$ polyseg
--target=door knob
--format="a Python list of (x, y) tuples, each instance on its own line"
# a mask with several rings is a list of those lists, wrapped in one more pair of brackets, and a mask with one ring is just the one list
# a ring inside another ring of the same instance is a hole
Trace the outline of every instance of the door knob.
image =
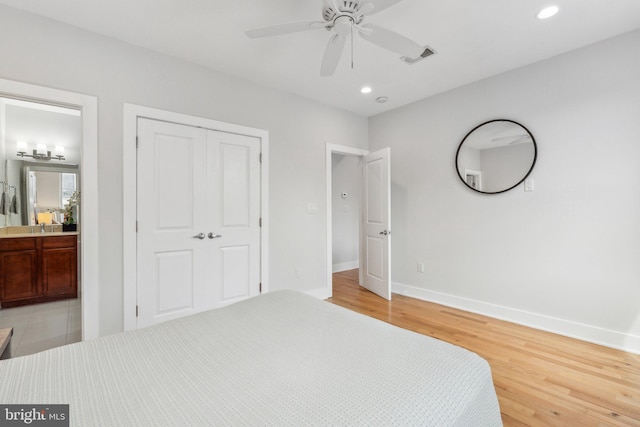
[(201, 239), (201, 240), (206, 238), (204, 237), (206, 237), (204, 233), (200, 233), (197, 235), (193, 236), (193, 238)]
[(212, 232), (211, 231), (208, 235), (209, 239), (212, 239), (222, 237), (222, 235), (219, 235)]
[(389, 234), (390, 234), (390, 232), (386, 230), (382, 231), (378, 234), (382, 235), (386, 235), (385, 236)]

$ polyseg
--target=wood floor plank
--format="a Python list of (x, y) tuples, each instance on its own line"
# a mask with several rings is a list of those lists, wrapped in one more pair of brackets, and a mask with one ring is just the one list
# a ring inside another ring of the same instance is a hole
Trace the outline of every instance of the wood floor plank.
[(640, 426), (640, 356), (479, 315), (400, 295), (394, 294), (392, 301), (387, 301), (358, 286), (358, 270), (333, 274), (333, 297), (328, 300), (333, 303), (407, 329), (457, 345), (479, 354), (490, 363), (505, 426)]

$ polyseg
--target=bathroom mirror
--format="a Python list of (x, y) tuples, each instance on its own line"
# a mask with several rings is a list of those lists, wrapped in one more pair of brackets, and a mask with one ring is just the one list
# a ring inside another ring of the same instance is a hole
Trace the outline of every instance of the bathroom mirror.
[(522, 183), (531, 172), (535, 164), (537, 156), (537, 146), (533, 135), (522, 125), (514, 121), (503, 119), (497, 119), (480, 124), (471, 130), (463, 139), (458, 148), (456, 156), (456, 169), (461, 180), (469, 188), (480, 193), (493, 194), (501, 193), (510, 190)]
[[(23, 224), (27, 225), (50, 224), (63, 224), (64, 217), (61, 211), (75, 191), (79, 190), (79, 171), (77, 165), (48, 165), (30, 164), (25, 162), (21, 184), (21, 191), (23, 211), (22, 220)], [(73, 211), (74, 222), (78, 222), (77, 206)]]

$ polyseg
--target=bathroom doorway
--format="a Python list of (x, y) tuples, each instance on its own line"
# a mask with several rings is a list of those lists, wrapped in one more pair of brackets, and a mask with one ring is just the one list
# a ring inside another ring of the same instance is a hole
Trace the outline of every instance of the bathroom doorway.
[[(35, 304), (22, 307), (22, 312), (11, 315), (13, 308), (0, 310), (0, 318), (12, 317), (12, 324), (22, 323), (25, 332), (29, 325), (35, 325), (40, 322), (41, 345), (30, 346), (37, 351), (44, 349), (45, 341), (58, 345), (66, 344), (70, 341), (91, 339), (98, 336), (98, 266), (97, 165), (97, 98), (86, 95), (7, 80), (0, 79), (0, 142), (0, 178), (4, 181), (12, 180), (13, 192), (17, 199), (23, 199), (22, 185), (26, 182), (24, 165), (13, 162), (18, 161), (28, 162), (37, 168), (55, 165), (62, 170), (60, 177), (62, 189), (60, 196), (63, 208), (69, 200), (68, 188), (69, 178), (62, 175), (69, 173), (75, 175), (76, 184), (82, 196), (72, 210), (80, 238), (77, 247), (77, 263), (74, 256), (75, 270), (80, 286), (78, 298), (58, 301), (49, 306)], [(12, 130), (29, 124), (36, 125), (45, 124), (50, 119), (63, 122), (76, 122), (76, 144), (49, 130), (43, 128), (46, 134), (24, 134), (20, 131), (14, 134)], [(9, 233), (8, 227), (30, 227), (24, 218), (25, 204), (16, 202), (18, 209), (7, 215), (0, 214), (0, 233)], [(46, 231), (51, 232), (51, 226), (56, 227), (54, 231), (61, 231), (62, 224), (56, 224), (48, 217), (37, 224), (47, 223)], [(57, 259), (52, 265), (59, 265), (64, 255), (48, 253), (49, 260)], [(17, 336), (14, 330), (13, 347), (28, 343)], [(50, 317), (57, 317), (56, 321), (39, 322)], [(26, 114), (26, 110), (34, 110), (37, 117)], [(65, 215), (58, 215), (55, 221), (62, 222)], [(64, 235), (65, 240), (70, 240), (70, 235)], [(56, 286), (50, 281), (46, 286)], [(36, 341), (35, 335), (30, 341)]]

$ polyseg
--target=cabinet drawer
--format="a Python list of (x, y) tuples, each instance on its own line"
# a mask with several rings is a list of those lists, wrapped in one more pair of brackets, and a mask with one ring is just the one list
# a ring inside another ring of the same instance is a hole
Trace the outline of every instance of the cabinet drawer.
[(5, 239), (0, 239), (0, 251), (28, 250), (33, 250), (37, 248), (37, 238), (7, 238)]
[(77, 242), (77, 236), (73, 235), (74, 236), (61, 236), (47, 237), (43, 237), (42, 248), (45, 249), (66, 248), (75, 247)]

